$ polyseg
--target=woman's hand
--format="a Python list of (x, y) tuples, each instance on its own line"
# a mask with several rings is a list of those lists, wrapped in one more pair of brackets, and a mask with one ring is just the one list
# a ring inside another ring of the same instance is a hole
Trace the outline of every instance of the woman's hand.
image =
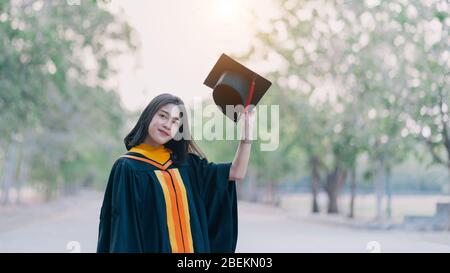
[(251, 141), (249, 140), (254, 140), (253, 132), (255, 120), (256, 120), (256, 114), (255, 107), (251, 108), (248, 108), (244, 110), (242, 119), (243, 118), (241, 134), (241, 140), (244, 140), (244, 142)]
[(251, 148), (251, 142), (254, 138), (253, 137), (253, 130), (256, 117), (256, 112), (253, 108), (252, 110), (246, 111), (243, 112), (243, 119), (241, 135), (241, 139), (234, 159), (230, 171), (229, 180), (234, 181), (239, 180), (243, 180), (245, 177), (250, 156)]

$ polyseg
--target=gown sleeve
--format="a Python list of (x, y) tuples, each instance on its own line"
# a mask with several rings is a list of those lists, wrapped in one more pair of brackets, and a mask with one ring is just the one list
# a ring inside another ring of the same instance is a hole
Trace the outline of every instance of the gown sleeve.
[(108, 182), (100, 214), (99, 235), (98, 239), (97, 252), (142, 252), (142, 245), (138, 220), (139, 201), (139, 197), (135, 187), (136, 177), (134, 172), (128, 164), (125, 159), (119, 159), (113, 166)]
[(190, 154), (192, 164), (198, 180), (197, 184), (199, 188), (200, 195), (204, 202), (208, 223), (208, 232), (211, 252), (225, 253), (234, 252), (236, 247), (238, 227), (237, 210), (237, 201), (235, 181), (230, 181), (229, 178), (231, 163), (218, 163), (208, 162), (205, 158), (202, 159), (196, 155)]

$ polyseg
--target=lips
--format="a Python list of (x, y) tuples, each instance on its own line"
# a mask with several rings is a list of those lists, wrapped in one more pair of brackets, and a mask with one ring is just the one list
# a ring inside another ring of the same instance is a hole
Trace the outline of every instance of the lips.
[(159, 133), (163, 136), (166, 137), (170, 136), (170, 134), (160, 129), (158, 129)]

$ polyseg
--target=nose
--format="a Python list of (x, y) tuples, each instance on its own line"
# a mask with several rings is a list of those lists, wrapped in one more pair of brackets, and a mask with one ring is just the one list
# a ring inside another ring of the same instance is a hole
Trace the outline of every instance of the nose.
[(162, 124), (165, 129), (170, 130), (171, 128), (170, 123), (171, 122), (167, 121)]

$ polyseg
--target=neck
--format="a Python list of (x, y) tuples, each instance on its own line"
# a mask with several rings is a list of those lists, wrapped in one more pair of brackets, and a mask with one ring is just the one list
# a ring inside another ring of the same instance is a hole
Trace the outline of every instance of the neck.
[(167, 149), (162, 145), (160, 145), (157, 147), (152, 146), (149, 144), (145, 142), (142, 143), (134, 147), (129, 150), (131, 152), (138, 153), (145, 156), (147, 158), (157, 162), (162, 165), (166, 163), (170, 158), (171, 154), (170, 155), (171, 151)]
[(144, 143), (149, 145), (153, 147), (154, 148), (158, 148), (162, 146), (162, 145), (155, 142), (149, 137), (147, 137), (144, 141)]

